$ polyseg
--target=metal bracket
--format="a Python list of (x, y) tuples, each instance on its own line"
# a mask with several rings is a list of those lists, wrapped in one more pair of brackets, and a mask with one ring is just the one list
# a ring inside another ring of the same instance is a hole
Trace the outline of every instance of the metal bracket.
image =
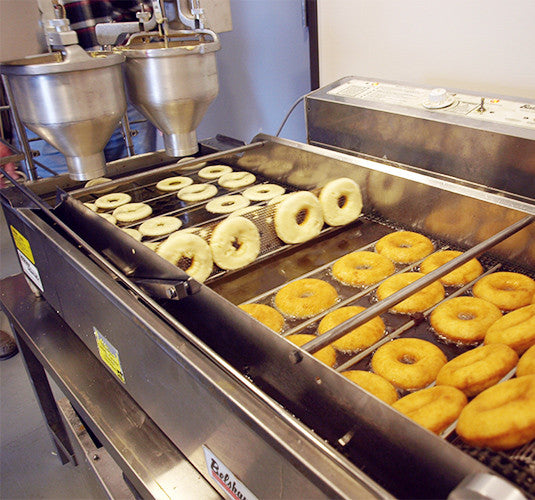
[(154, 298), (160, 299), (179, 300), (200, 291), (201, 287), (200, 283), (191, 278), (184, 281), (173, 281), (158, 279), (132, 278), (130, 280), (143, 289)]

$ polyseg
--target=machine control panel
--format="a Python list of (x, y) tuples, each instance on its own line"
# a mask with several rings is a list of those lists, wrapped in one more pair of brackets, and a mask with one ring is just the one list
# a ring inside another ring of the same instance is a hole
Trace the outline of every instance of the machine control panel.
[(358, 99), (385, 105), (394, 105), (449, 115), (460, 115), (488, 122), (499, 124), (505, 124), (535, 130), (535, 104), (526, 102), (510, 100), (491, 96), (479, 96), (453, 92), (440, 88), (434, 89), (422, 88), (368, 80), (351, 79), (330, 90), (328, 94), (342, 97)]

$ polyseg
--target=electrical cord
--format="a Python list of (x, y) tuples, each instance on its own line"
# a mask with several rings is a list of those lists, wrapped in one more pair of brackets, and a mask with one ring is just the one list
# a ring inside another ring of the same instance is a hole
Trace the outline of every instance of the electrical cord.
[(287, 113), (278, 130), (275, 136), (279, 137), (280, 134), (290, 116), (293, 111), (301, 101), (303, 101), (306, 95), (306, 94), (297, 99), (292, 105), (290, 109)]

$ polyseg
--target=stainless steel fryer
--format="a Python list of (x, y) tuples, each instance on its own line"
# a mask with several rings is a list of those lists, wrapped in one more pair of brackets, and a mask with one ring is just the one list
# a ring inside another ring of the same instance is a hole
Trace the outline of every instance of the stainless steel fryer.
[[(533, 199), (480, 186), (390, 162), (361, 158), (261, 135), (251, 145), (193, 160), (180, 166), (174, 164), (115, 178), (107, 187), (139, 193), (143, 200), (156, 181), (172, 172), (194, 176), (200, 162), (223, 163), (257, 173), (260, 180), (271, 180), (292, 189), (318, 190), (328, 179), (345, 176), (359, 181), (364, 197), (364, 214), (354, 223), (341, 229), (326, 228), (316, 240), (302, 245), (284, 245), (272, 237), (271, 208), (262, 204), (244, 217), (262, 221), (262, 253), (256, 264), (234, 272), (216, 271), (203, 286), (82, 206), (102, 187), (61, 192), (57, 206), (50, 210), (40, 200), (54, 198), (46, 183), (32, 186), (38, 194), (29, 205), (15, 188), (3, 193), (2, 204), (18, 250), (32, 264), (25, 267), (29, 277), (85, 344), (121, 382), (126, 390), (206, 478), (217, 485), (204, 450), (212, 451), (256, 497), (322, 496), (427, 497), (445, 498), (455, 490), (462, 496), (461, 482), (493, 472), (492, 454), (452, 444), (454, 431), (439, 438), (426, 431), (336, 373), (351, 366), (368, 367), (365, 352), (357, 358), (340, 358), (334, 370), (323, 365), (303, 349), (298, 349), (283, 337), (293, 331), (314, 331), (315, 318), (302, 324), (289, 321), (280, 337), (234, 306), (249, 301), (270, 301), (275, 289), (305, 274), (318, 275), (336, 285), (344, 303), (358, 303), (382, 314), (390, 334), (434, 339), (423, 317), (405, 318), (389, 314), (370, 294), (336, 284), (329, 274), (330, 263), (348, 252), (372, 246), (379, 237), (397, 228), (408, 228), (430, 236), (438, 248), (464, 249), (469, 257), (480, 255), (487, 272), (501, 267), (535, 276), (534, 226), (535, 204)], [(153, 197), (157, 214), (177, 213), (201, 235), (218, 221), (207, 217), (202, 206), (177, 208)], [(494, 465), (495, 472), (512, 481), (528, 495), (533, 495), (533, 464), (527, 451), (515, 461), (516, 474)], [(117, 352), (118, 367), (106, 362), (101, 351), (103, 341)], [(459, 353), (457, 346), (440, 344), (449, 358)]]

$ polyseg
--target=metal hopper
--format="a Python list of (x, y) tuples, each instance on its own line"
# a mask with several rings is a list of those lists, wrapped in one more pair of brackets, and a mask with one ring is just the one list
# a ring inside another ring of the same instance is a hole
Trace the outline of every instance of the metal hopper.
[(218, 81), (215, 52), (221, 47), (217, 34), (209, 30), (196, 30), (192, 31), (177, 31), (172, 33), (162, 41), (149, 41), (145, 33), (132, 37), (129, 44), (121, 51), (126, 57), (124, 76), (129, 100), (159, 129), (163, 132), (166, 154), (174, 157), (191, 155), (198, 151), (196, 130), (207, 109), (218, 93)]
[(125, 60), (121, 54), (87, 53), (77, 44), (65, 48), (61, 51), (5, 62), (0, 65), (0, 72), (7, 78), (19, 116), (26, 127), (37, 134), (65, 155), (70, 176), (77, 181), (104, 175), (106, 163), (103, 150), (126, 110), (126, 102), (120, 64)]

